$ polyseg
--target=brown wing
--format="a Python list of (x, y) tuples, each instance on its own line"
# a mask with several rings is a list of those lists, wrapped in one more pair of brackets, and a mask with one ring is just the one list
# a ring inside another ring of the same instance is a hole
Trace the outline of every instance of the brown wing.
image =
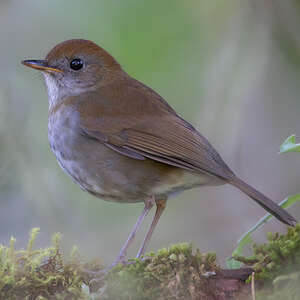
[(86, 95), (85, 99), (82, 99), (78, 108), (81, 116), (82, 116), (80, 125), (83, 133), (102, 142), (112, 149), (122, 154), (135, 159), (142, 159), (149, 158), (167, 164), (172, 165), (189, 170), (194, 172), (207, 173), (226, 179), (234, 176), (232, 172), (219, 155), (204, 137), (199, 134), (191, 125), (178, 116), (175, 112), (160, 96), (150, 89), (142, 84), (131, 79), (131, 82), (121, 82), (120, 84), (103, 88), (96, 93), (90, 93)]

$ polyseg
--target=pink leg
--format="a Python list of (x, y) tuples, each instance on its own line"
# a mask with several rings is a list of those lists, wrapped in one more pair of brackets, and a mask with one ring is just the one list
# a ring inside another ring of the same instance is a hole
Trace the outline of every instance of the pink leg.
[(118, 256), (113, 264), (114, 265), (115, 265), (123, 261), (126, 256), (128, 248), (134, 240), (136, 234), (142, 223), (144, 219), (147, 215), (153, 206), (155, 201), (154, 196), (150, 197), (152, 198), (148, 198), (145, 202), (145, 205), (143, 210), (137, 221), (130, 234), (127, 240), (123, 246)]
[(141, 247), (136, 257), (138, 258), (142, 256), (145, 252), (146, 248), (147, 247), (152, 235), (155, 228), (166, 206), (166, 199), (159, 199), (161, 200), (156, 200), (156, 206), (157, 208), (153, 219), (150, 227), (145, 237)]

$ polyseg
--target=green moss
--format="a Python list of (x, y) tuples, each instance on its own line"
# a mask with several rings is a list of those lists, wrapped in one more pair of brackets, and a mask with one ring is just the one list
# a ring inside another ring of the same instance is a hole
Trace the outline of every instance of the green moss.
[[(167, 299), (178, 300), (199, 299), (199, 295), (207, 295), (212, 293), (210, 282), (209, 272), (219, 272), (215, 253), (202, 254), (199, 250), (193, 250), (191, 245), (184, 243), (161, 249), (156, 253), (149, 253), (142, 259), (131, 259), (127, 265), (116, 265), (100, 283), (102, 296), (90, 294), (89, 289), (89, 279), (83, 270), (100, 270), (101, 268), (97, 261), (85, 262), (80, 258), (77, 248), (74, 247), (68, 259), (64, 259), (63, 255), (60, 249), (61, 234), (54, 235), (51, 247), (35, 250), (34, 243), (39, 231), (37, 228), (31, 231), (30, 238), (26, 250), (15, 250), (15, 239), (11, 238), (9, 247), (0, 246), (0, 299), (11, 300), (42, 300), (47, 299), (56, 300), (67, 300), (71, 299), (86, 300), (98, 299), (115, 300), (163, 300)], [(253, 267), (256, 273), (256, 279), (257, 299), (275, 299), (296, 300), (300, 292), (300, 224), (293, 228), (289, 228), (286, 234), (268, 234), (268, 242), (262, 245), (254, 245), (252, 257), (234, 257), (238, 260)]]
[(288, 227), (287, 234), (271, 233), (267, 234), (268, 242), (261, 245), (253, 244), (253, 255), (250, 257), (246, 257), (234, 256), (235, 259), (253, 267), (256, 273), (256, 279), (262, 279), (266, 282), (274, 280), (278, 276), (290, 273), (296, 270), (300, 270), (300, 223), (293, 227)]
[(272, 282), (272, 284), (266, 285), (263, 289), (259, 289), (256, 295), (256, 300), (283, 300), (281, 299), (290, 300), (298, 300), (300, 293), (300, 272), (295, 272), (285, 275), (277, 276)]
[(235, 256), (234, 258), (239, 261), (254, 268), (257, 288), (256, 300), (296, 300), (300, 299), (300, 233), (300, 223), (293, 227), (289, 227), (286, 234), (272, 233), (267, 234), (268, 242), (261, 245), (253, 244), (253, 255), (250, 257), (245, 257)]
[[(72, 251), (69, 259), (66, 262), (60, 249), (61, 234), (54, 235), (51, 247), (43, 249), (35, 250), (34, 243), (39, 231), (38, 229), (32, 229), (26, 250), (15, 251), (15, 239), (11, 238), (9, 247), (0, 246), (0, 299), (12, 300), (23, 299), (27, 300), (32, 299), (40, 300), (49, 299), (55, 300), (76, 299), (80, 300), (103, 299), (97, 295), (89, 294), (89, 279), (83, 270), (101, 270), (98, 262), (83, 263), (75, 246)], [(103, 280), (103, 292), (108, 300), (129, 299), (133, 300), (162, 299), (191, 299), (207, 288), (205, 273), (217, 270), (216, 257), (213, 253), (201, 254), (199, 250), (193, 251), (190, 244), (183, 243), (159, 250), (157, 254), (151, 253), (142, 259), (133, 259), (127, 266), (117, 265)]]
[(155, 299), (159, 300), (168, 299), (196, 299), (207, 287), (205, 274), (208, 272), (217, 271), (216, 257), (215, 253), (201, 254), (199, 250), (193, 251), (190, 244), (183, 243), (183, 244), (174, 245), (167, 249), (160, 249), (157, 254), (151, 253), (146, 255), (144, 259), (134, 259), (132, 264), (125, 266), (118, 266), (114, 268), (107, 278), (107, 286), (106, 291), (107, 299), (112, 300), (146, 300)]
[(13, 300), (26, 299), (59, 299), (63, 300), (68, 299), (88, 299), (86, 295), (82, 290), (82, 285), (87, 282), (83, 274), (82, 269), (86, 266), (81, 263), (81, 261), (75, 248), (72, 252), (69, 262), (65, 263), (59, 246), (61, 237), (59, 233), (53, 236), (53, 244), (50, 248), (35, 250), (33, 249), (34, 243), (40, 229), (35, 228), (31, 231), (29, 242), (26, 250), (15, 251), (15, 239), (11, 238), (9, 247), (0, 246), (0, 299)]

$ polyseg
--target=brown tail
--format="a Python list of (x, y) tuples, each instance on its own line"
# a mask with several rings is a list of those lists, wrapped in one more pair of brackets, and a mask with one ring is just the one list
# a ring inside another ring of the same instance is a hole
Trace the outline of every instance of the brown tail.
[(250, 197), (260, 205), (267, 211), (277, 218), (277, 219), (286, 224), (294, 227), (297, 222), (289, 213), (277, 204), (252, 187), (238, 178), (236, 176), (230, 183), (239, 189)]

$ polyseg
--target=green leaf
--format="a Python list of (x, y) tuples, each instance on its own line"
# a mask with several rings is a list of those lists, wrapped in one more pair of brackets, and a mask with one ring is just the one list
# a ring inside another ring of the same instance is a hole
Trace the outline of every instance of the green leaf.
[[(240, 238), (237, 243), (237, 247), (235, 249), (232, 254), (232, 257), (227, 259), (226, 262), (227, 266), (229, 269), (240, 268), (242, 264), (242, 263), (233, 259), (235, 255), (239, 256), (243, 256), (243, 251), (245, 246), (251, 244), (253, 241), (251, 237), (252, 233), (259, 229), (264, 224), (270, 219), (274, 216), (268, 213), (262, 218), (251, 228), (245, 233)], [(282, 208), (286, 208), (291, 206), (292, 205), (297, 202), (300, 202), (300, 193), (295, 195), (289, 196), (279, 203), (279, 204)]]
[(280, 147), (280, 152), (278, 153), (295, 152), (300, 152), (300, 143), (296, 144), (295, 141), (295, 135), (290, 135), (292, 136), (288, 137)]
[(238, 261), (237, 261), (232, 257), (228, 257), (230, 258), (226, 258), (226, 265), (228, 269), (238, 269), (242, 267), (242, 263)]
[(234, 259), (234, 256), (242, 256), (243, 254), (243, 250), (246, 245), (253, 243), (253, 241), (251, 237), (251, 232), (248, 231), (239, 239), (237, 243), (237, 247), (235, 249), (232, 253), (232, 257), (226, 259), (226, 263), (228, 268), (231, 269), (237, 269), (242, 267), (242, 263)]
[(300, 193), (296, 194), (291, 196), (289, 196), (282, 201), (279, 205), (284, 208), (287, 208), (294, 204), (294, 203), (299, 202), (300, 202)]

